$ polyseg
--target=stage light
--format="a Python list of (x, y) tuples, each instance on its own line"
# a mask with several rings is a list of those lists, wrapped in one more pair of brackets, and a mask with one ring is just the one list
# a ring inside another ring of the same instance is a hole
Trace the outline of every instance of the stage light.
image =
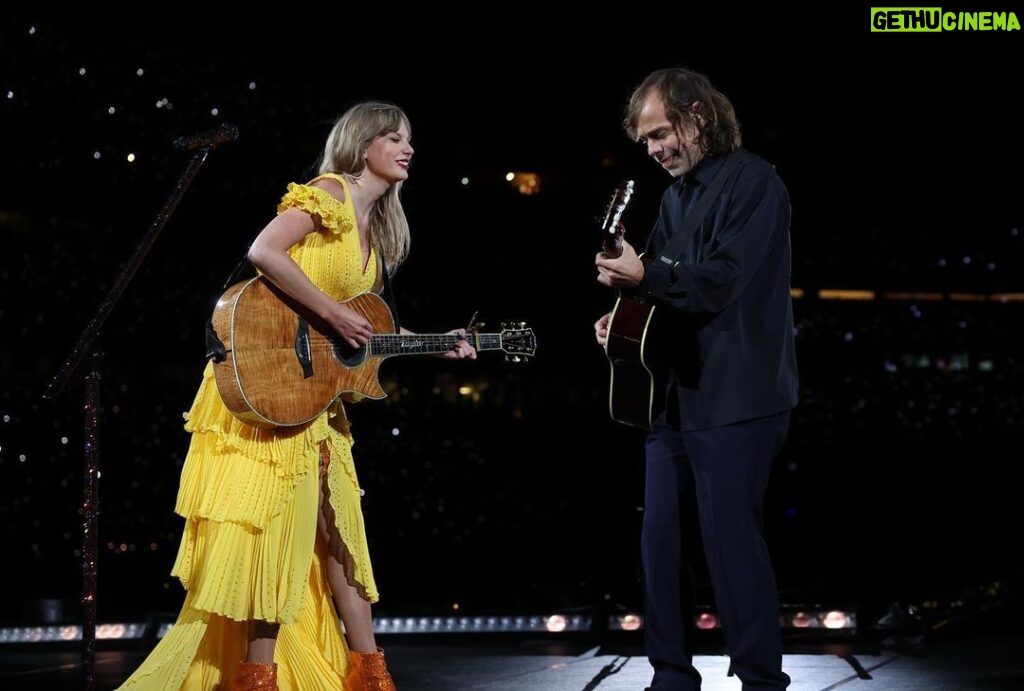
[(799, 611), (792, 615), (790, 622), (794, 628), (810, 628), (814, 623), (814, 618), (803, 611)]
[(848, 628), (849, 618), (845, 612), (834, 610), (826, 613), (822, 619), (822, 623), (825, 628), (832, 629), (839, 629)]
[[(556, 613), (544, 615), (503, 615), (396, 617), (378, 617), (373, 619), (374, 632), (380, 634), (513, 633), (567, 634), (592, 631), (593, 621), (591, 614), (570, 614)], [(799, 607), (780, 614), (780, 625), (785, 629), (810, 629), (849, 630), (856, 629), (856, 615), (849, 611), (838, 609), (829, 610)], [(0, 643), (60, 642), (81, 640), (82, 628), (79, 624), (0, 628)], [(137, 622), (114, 622), (96, 625), (97, 640), (137, 640), (145, 637), (153, 624)], [(641, 614), (628, 612), (608, 616), (607, 630), (632, 632), (642, 630), (645, 625)], [(696, 629), (708, 631), (722, 628), (716, 612), (703, 611), (694, 619)], [(157, 626), (154, 637), (159, 640), (166, 636), (174, 622), (164, 621)]]
[(490, 633), (513, 632), (544, 632), (555, 633), (587, 631), (591, 628), (591, 617), (582, 615), (570, 615), (555, 614), (546, 616), (500, 615), (481, 616), (400, 618), (380, 617), (373, 619), (374, 632), (382, 634), (425, 633)]

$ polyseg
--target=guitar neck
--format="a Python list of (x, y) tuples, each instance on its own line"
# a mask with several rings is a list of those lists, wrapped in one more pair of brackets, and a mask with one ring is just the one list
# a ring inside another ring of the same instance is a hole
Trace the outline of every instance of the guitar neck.
[(452, 351), (459, 341), (467, 340), (479, 351), (502, 349), (501, 333), (469, 334), (465, 337), (455, 334), (375, 334), (370, 337), (368, 351), (370, 355), (387, 357), (410, 354), (438, 354)]
[(624, 211), (630, 200), (633, 193), (634, 185), (633, 180), (624, 180), (615, 191), (606, 211), (605, 217), (601, 225), (601, 231), (604, 237), (602, 248), (603, 252), (615, 259), (621, 255), (624, 229), (620, 222)]
[(617, 233), (606, 237), (603, 243), (602, 250), (612, 258), (618, 258), (622, 252), (622, 244), (623, 238), (621, 234)]

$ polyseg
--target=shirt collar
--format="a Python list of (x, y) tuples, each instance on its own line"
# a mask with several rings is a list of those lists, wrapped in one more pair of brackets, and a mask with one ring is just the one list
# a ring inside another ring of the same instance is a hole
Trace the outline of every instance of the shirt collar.
[(724, 157), (720, 156), (706, 157), (701, 160), (694, 169), (684, 176), (684, 178), (689, 177), (690, 179), (686, 184), (693, 184), (694, 180), (702, 186), (707, 186), (714, 178), (724, 161)]
[(714, 178), (724, 160), (723, 156), (716, 156), (714, 157), (705, 157), (699, 162), (695, 168), (681, 176), (674, 183), (678, 195), (682, 196), (685, 191), (694, 188), (695, 186), (706, 187)]

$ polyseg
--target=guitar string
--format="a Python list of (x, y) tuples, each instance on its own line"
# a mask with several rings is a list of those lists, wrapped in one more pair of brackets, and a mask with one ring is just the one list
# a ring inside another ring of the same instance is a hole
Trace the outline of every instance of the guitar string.
[[(370, 350), (379, 354), (394, 354), (401, 351), (415, 352), (418, 348), (434, 349), (441, 348), (435, 352), (444, 352), (454, 347), (459, 341), (468, 339), (460, 338), (452, 340), (437, 338), (429, 339), (425, 342), (414, 345), (405, 345), (400, 342), (400, 338), (411, 338), (407, 336), (400, 337), (393, 334), (373, 335), (369, 344)], [(530, 346), (517, 345), (516, 341), (525, 340), (525, 337), (503, 337), (489, 334), (481, 336), (480, 341), (481, 349), (491, 350), (496, 349), (509, 350), (533, 350)], [(327, 337), (321, 334), (310, 336), (308, 346), (310, 350), (322, 350), (352, 347), (340, 338)]]

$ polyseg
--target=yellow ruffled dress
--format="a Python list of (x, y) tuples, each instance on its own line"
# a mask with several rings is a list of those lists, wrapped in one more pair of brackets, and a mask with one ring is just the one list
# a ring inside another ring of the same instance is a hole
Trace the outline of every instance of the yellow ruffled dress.
[[(372, 603), (378, 600), (367, 547), (360, 503), (360, 490), (351, 454), (352, 440), (340, 401), (308, 425), (297, 428), (259, 429), (236, 419), (221, 402), (210, 363), (186, 420), (191, 442), (181, 475), (176, 511), (187, 520), (173, 571), (188, 592), (175, 624), (121, 689), (228, 689), (247, 647), (247, 619), (281, 623), (275, 656), (281, 690), (342, 689), (347, 650), (327, 585), (325, 559), (331, 553), (345, 566), (352, 585)], [(354, 211), (345, 179), (329, 174), (346, 188), (344, 204), (319, 187), (290, 183), (277, 212), (296, 206), (312, 215), (318, 227), (288, 252), (318, 288), (339, 301), (373, 289), (377, 281), (377, 257), (371, 257), (364, 270)], [(333, 513), (329, 542), (317, 537), (321, 452), (331, 454), (327, 466), (328, 514)]]

